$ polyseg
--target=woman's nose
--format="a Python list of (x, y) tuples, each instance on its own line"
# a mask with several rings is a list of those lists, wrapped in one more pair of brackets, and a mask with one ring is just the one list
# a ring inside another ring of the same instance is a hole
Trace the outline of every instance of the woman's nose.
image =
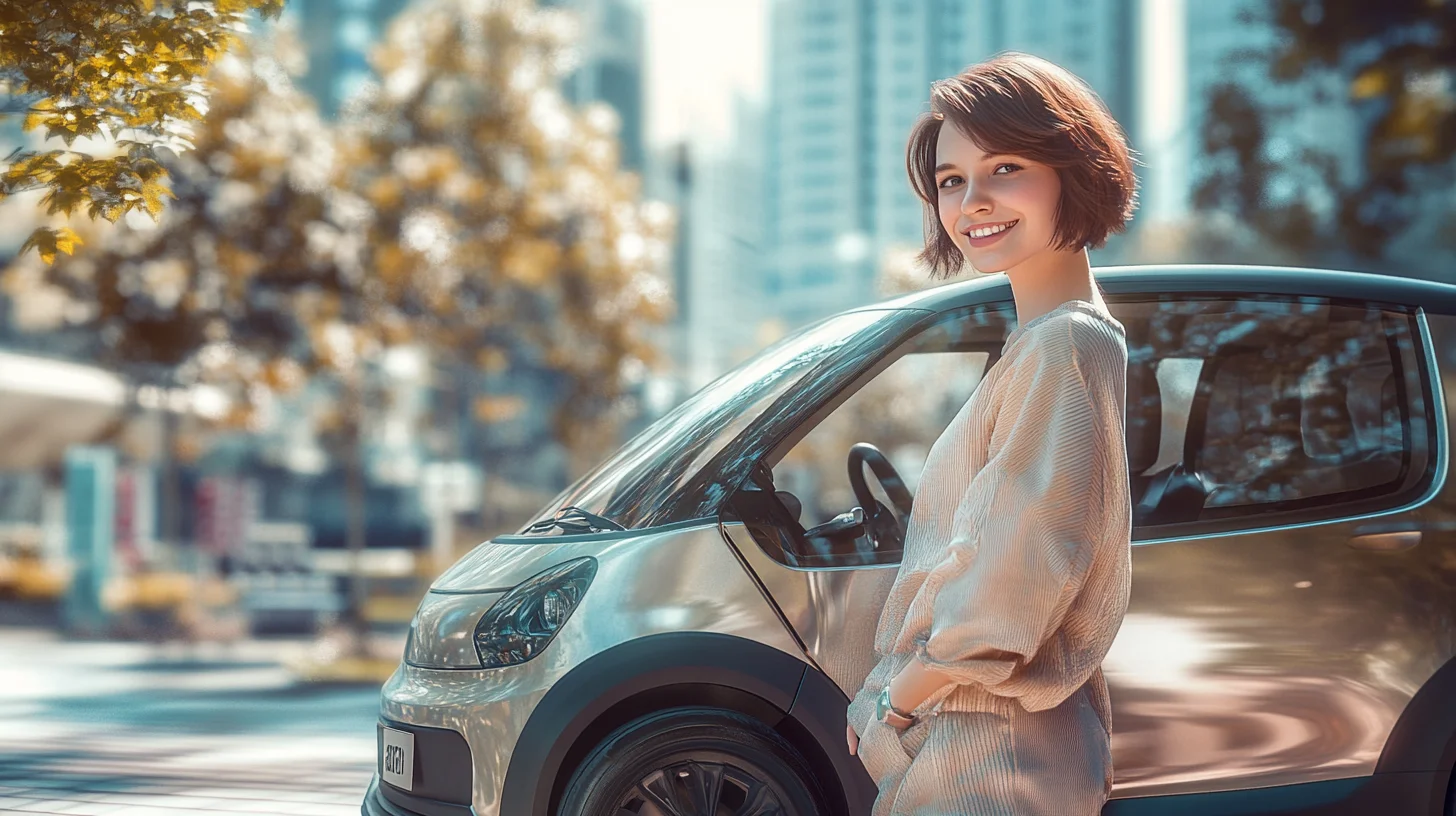
[(978, 212), (987, 211), (991, 208), (979, 186), (970, 181), (965, 181), (964, 190), (960, 207), (963, 213), (967, 215), (972, 215)]

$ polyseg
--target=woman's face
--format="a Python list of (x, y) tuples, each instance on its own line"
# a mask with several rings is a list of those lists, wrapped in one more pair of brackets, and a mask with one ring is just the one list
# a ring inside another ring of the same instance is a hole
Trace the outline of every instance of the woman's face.
[(1051, 247), (1061, 186), (1057, 172), (1053, 168), (1018, 156), (983, 153), (982, 149), (947, 121), (941, 128), (937, 143), (937, 166), (935, 175), (940, 221), (947, 234), (975, 269), (984, 273), (1004, 272)]

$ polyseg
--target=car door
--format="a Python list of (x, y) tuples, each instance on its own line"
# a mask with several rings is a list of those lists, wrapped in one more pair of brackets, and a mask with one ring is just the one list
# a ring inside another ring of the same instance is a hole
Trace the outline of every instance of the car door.
[(1436, 669), (1435, 624), (1427, 625), (1436, 547), (1413, 536), (1416, 509), (1432, 496), (1436, 437), (1426, 336), (1414, 310), (1389, 304), (1233, 294), (1226, 296), (1168, 296), (1115, 305), (1129, 342), (1128, 453), (1134, 505), (1134, 574), (1129, 611), (1104, 666), (1113, 696), (1114, 797), (1258, 787), (1367, 775), (1373, 771), (1392, 726), (1419, 684)]
[[(913, 494), (929, 447), (964, 405), (998, 357), (1015, 319), (1014, 305), (1007, 301), (952, 309), (908, 336), (785, 436), (766, 454), (755, 476), (756, 490), (738, 493), (731, 502), (737, 511), (721, 526), (725, 537), (757, 575), (810, 656), (848, 697), (856, 692), (875, 663), (872, 637), (900, 559), (900, 545), (857, 528), (840, 535), (815, 537), (804, 534), (860, 504), (849, 487), (846, 464), (850, 447), (866, 441), (878, 447)], [(893, 501), (872, 475), (865, 480), (879, 502), (893, 513)], [(897, 512), (897, 531), (903, 536), (905, 518)]]

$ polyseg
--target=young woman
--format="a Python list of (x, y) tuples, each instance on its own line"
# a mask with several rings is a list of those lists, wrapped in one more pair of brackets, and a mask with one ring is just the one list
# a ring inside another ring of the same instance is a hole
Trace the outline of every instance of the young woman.
[(1125, 136), (1100, 100), (1081, 80), (1052, 62), (1009, 52), (932, 85), (931, 110), (916, 124), (909, 141), (907, 168), (927, 215), (925, 260), (937, 277), (949, 277), (967, 264), (984, 273), (1005, 273), (1013, 291), (1019, 324), (1005, 340), (1003, 356), (929, 452), (907, 530), (904, 559), (879, 622), (875, 648), (881, 659), (850, 706), (848, 742), (880, 786), (874, 816), (949, 814), (960, 816), (1090, 816), (1099, 812), (1111, 788), (1110, 704), (1100, 664), (1119, 628), (1129, 600), (1131, 515), (1124, 434), (1127, 353), (1124, 328), (1110, 313), (1090, 269), (1087, 251), (1123, 229), (1135, 206), (1136, 184)]

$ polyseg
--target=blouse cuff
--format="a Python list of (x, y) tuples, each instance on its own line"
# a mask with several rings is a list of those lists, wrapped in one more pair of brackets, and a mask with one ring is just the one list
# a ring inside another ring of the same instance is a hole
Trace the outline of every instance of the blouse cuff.
[(857, 734), (862, 735), (870, 721), (875, 715), (875, 702), (878, 692), (873, 694), (867, 693), (870, 689), (864, 688), (851, 702), (847, 711), (847, 723), (854, 728)]
[[(915, 646), (917, 657), (927, 667), (935, 670), (949, 677), (956, 685), (977, 684), (994, 693), (994, 688), (1009, 679), (1015, 671), (1017, 663), (1014, 659), (987, 658), (946, 661), (930, 656), (928, 639), (916, 639)], [(1020, 657), (1009, 653), (1003, 653), (1009, 658)]]

